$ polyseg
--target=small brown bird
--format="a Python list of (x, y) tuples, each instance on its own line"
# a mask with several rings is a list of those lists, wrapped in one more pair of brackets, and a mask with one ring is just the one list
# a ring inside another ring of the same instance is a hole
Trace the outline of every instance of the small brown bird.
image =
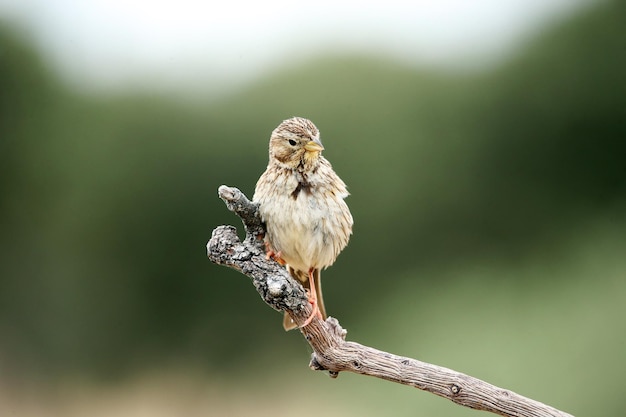
[[(330, 162), (320, 155), (323, 149), (318, 128), (309, 120), (298, 116), (284, 121), (272, 132), (269, 145), (269, 165), (257, 182), (253, 201), (259, 203), (260, 214), (266, 225), (265, 243), (268, 249), (268, 255), (287, 265), (289, 272), (309, 289), (309, 299), (313, 307), (313, 313), (301, 327), (308, 325), (315, 315), (327, 319), (321, 291), (320, 270), (333, 264), (339, 254), (346, 246), (352, 233), (353, 219), (348, 207), (344, 200), (349, 194), (345, 184), (333, 170)], [(297, 326), (286, 313), (282, 324), (287, 331)]]

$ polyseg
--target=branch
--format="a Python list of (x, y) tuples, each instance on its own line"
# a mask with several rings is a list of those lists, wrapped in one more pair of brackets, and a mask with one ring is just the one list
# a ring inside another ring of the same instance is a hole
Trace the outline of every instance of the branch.
[[(300, 330), (313, 349), (310, 367), (314, 370), (328, 370), (331, 377), (336, 378), (341, 370), (375, 377), (410, 386), (438, 395), (463, 406), (504, 416), (527, 417), (572, 417), (571, 415), (534, 400), (526, 398), (511, 391), (494, 386), (476, 378), (442, 367), (385, 352), (353, 342), (345, 341), (346, 332), (334, 318), (330, 317), (324, 322), (316, 316), (308, 325)], [(207, 246), (207, 256), (212, 262), (238, 270), (250, 278), (264, 301), (274, 309), (288, 312), (296, 324), (302, 325), (312, 312), (312, 308), (300, 283), (293, 279), (285, 269), (276, 262), (266, 257), (263, 239), (265, 230), (258, 213), (257, 205), (249, 201), (241, 191), (235, 188), (221, 186), (218, 191), (219, 197), (226, 203), (227, 207), (242, 219), (246, 233), (245, 240), (241, 242), (233, 226), (221, 226), (215, 229)]]

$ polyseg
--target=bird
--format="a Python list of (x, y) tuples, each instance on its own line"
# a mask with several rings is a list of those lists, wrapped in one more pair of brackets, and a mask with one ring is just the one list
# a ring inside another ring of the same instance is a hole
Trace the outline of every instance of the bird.
[(318, 129), (310, 120), (300, 117), (292, 117), (279, 124), (271, 134), (269, 144), (269, 159), (268, 166), (256, 184), (253, 201), (259, 205), (259, 213), (266, 227), (265, 242), (267, 254), (285, 266), (291, 275), (305, 286), (314, 311), (301, 326), (296, 325), (288, 314), (284, 315), (283, 326), (286, 331), (307, 326), (316, 315), (324, 321), (327, 317), (322, 295), (321, 282), (321, 271), (334, 263), (338, 255), (348, 244), (353, 229), (353, 217), (345, 201), (348, 195), (347, 186), (334, 171), (330, 162), (320, 154), (324, 150)]

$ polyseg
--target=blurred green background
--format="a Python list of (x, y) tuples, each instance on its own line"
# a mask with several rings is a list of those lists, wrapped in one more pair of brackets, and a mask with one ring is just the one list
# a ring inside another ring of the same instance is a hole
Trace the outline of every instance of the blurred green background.
[(499, 64), (477, 71), (456, 71), (406, 65), (378, 54), (324, 54), (281, 68), (219, 98), (183, 97), (154, 90), (89, 93), (66, 85), (25, 30), (5, 23), (0, 31), (0, 416), (186, 415), (467, 416), (478, 414), (428, 394), (390, 383), (343, 373), (336, 381), (307, 369), (309, 348), (299, 334), (282, 331), (281, 316), (264, 306), (246, 277), (207, 261), (204, 248), (214, 226), (240, 223), (216, 196), (219, 184), (237, 186), (249, 196), (266, 165), (268, 135), (281, 120), (297, 114), (312, 119), (321, 130), (327, 156), (352, 193), (348, 201), (356, 222), (351, 244), (323, 276), (327, 309), (348, 329), (351, 340), (461, 371), (577, 415), (623, 415), (626, 410), (620, 393), (626, 362), (626, 7), (619, 1), (601, 2), (538, 31)]

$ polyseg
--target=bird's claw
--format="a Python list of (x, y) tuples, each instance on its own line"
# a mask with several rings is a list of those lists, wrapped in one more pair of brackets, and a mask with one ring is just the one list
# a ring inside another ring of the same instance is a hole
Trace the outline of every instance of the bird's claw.
[(271, 248), (268, 242), (265, 242), (266, 256), (266, 260), (268, 260), (272, 259), (277, 262), (282, 266), (286, 265), (286, 262), (282, 259), (280, 250), (279, 252), (274, 252)]
[(313, 319), (316, 315), (319, 319), (323, 320), (323, 318), (316, 299), (315, 295), (311, 294), (311, 293), (308, 289), (304, 291), (306, 291), (308, 296), (309, 303), (313, 306), (313, 310), (311, 314), (299, 328), (302, 328), (310, 324)]

